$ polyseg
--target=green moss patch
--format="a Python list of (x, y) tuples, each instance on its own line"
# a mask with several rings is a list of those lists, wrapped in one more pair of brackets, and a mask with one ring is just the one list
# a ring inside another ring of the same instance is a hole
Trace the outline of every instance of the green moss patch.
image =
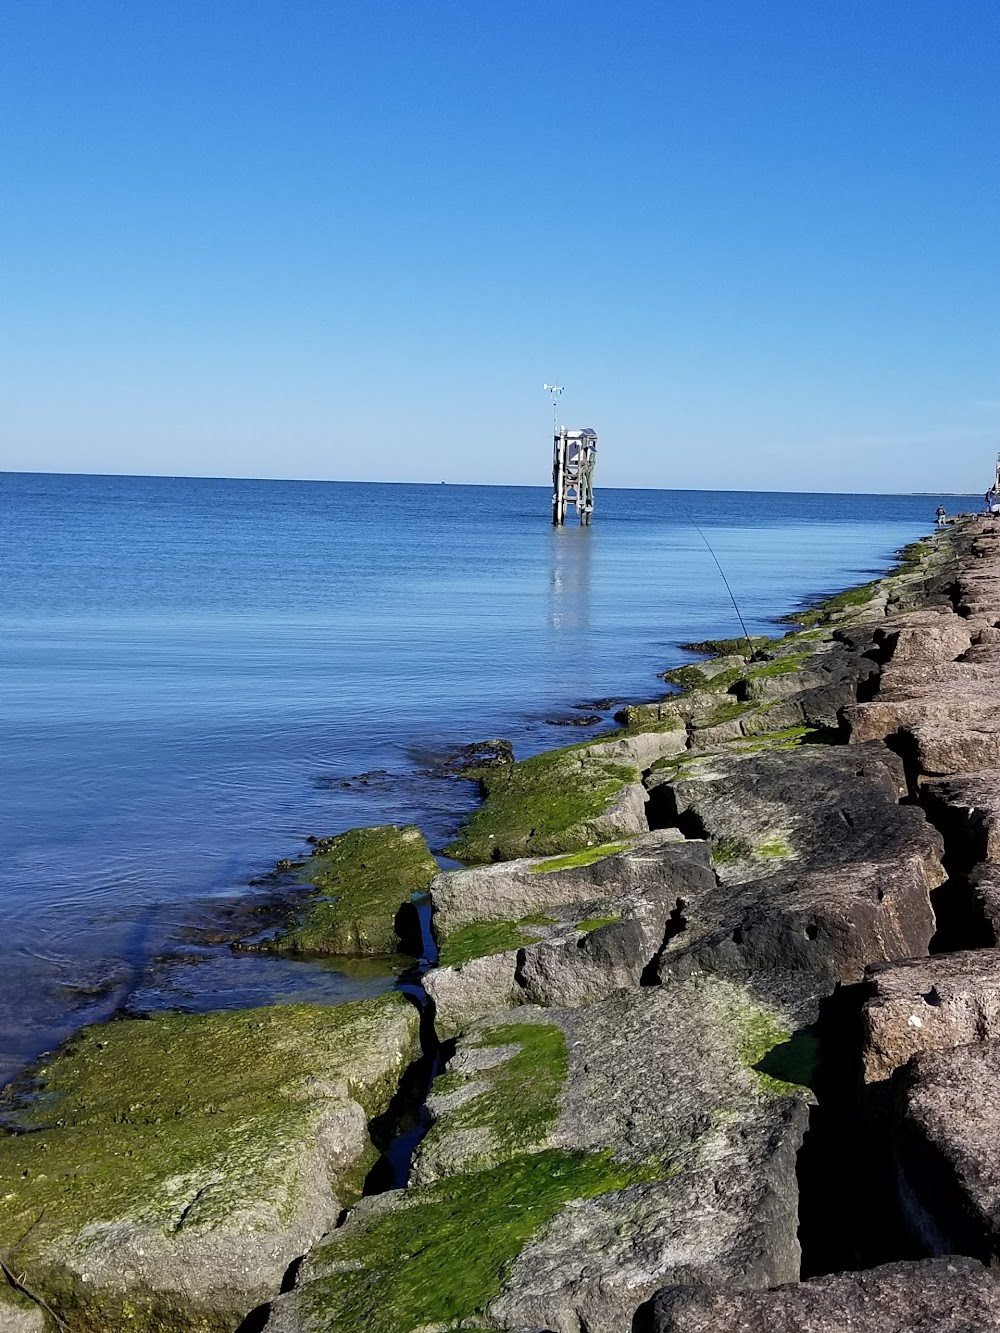
[(493, 1146), (488, 1160), (470, 1160), (468, 1167), (492, 1165), (498, 1154), (506, 1156), (534, 1147), (540, 1147), (558, 1117), (559, 1095), (568, 1071), (568, 1053), (564, 1032), (555, 1024), (511, 1023), (493, 1028), (474, 1045), (485, 1048), (516, 1044), (520, 1049), (506, 1061), (469, 1075), (448, 1071), (433, 1084), (434, 1095), (454, 1092), (471, 1083), (486, 1083), (485, 1090), (448, 1113), (428, 1134), (429, 1143), (438, 1132), (448, 1135), (461, 1130), (486, 1129)]
[[(372, 1117), (387, 1106), (408, 1053), (399, 1049), (401, 1031), (416, 1045), (418, 1016), (400, 995), (394, 994), (337, 1007), (298, 1005), (192, 1015), (170, 1013), (85, 1028), (33, 1071), (34, 1083), (3, 1093), (0, 1108), (6, 1120), (30, 1131), (0, 1137), (0, 1249), (7, 1251), (11, 1266), (81, 1333), (114, 1325), (100, 1294), (53, 1270), (52, 1257), (89, 1225), (124, 1220), (165, 1235), (226, 1225), (239, 1209), (263, 1204), (273, 1226), (286, 1225), (298, 1205), (298, 1181), (321, 1116), (329, 1113), (330, 1082), (343, 1080)], [(165, 1314), (155, 1291), (135, 1294), (135, 1319), (127, 1325), (138, 1330), (215, 1328), (215, 1324)], [(360, 1190), (367, 1161), (345, 1166), (338, 1188)], [(378, 1061), (370, 1056), (391, 1030), (391, 1054)]]
[(399, 950), (420, 954), (419, 927), (401, 911), (414, 895), (425, 893), (440, 868), (416, 826), (399, 827), (390, 825), (355, 829), (324, 842), (302, 871), (302, 881), (316, 886), (317, 894), (309, 898), (296, 924), (258, 946), (269, 951), (318, 955), (388, 954)]
[[(715, 657), (746, 654), (748, 637), (733, 638), (712, 639), (687, 643), (680, 645), (684, 651)], [(750, 636), (749, 641), (754, 651), (764, 648), (772, 641), (766, 636)]]
[(784, 839), (779, 836), (775, 835), (771, 837), (756, 843), (753, 847), (753, 854), (758, 857), (773, 858), (789, 857), (794, 854), (793, 850)]
[(727, 668), (713, 674), (706, 672), (694, 665), (686, 665), (661, 673), (661, 678), (677, 686), (686, 692), (698, 690), (725, 692), (744, 675), (744, 671), (738, 667)]
[(729, 836), (723, 836), (710, 839), (710, 846), (713, 863), (717, 865), (729, 864), (749, 859), (753, 854), (754, 849), (751, 844), (741, 838)]
[(897, 554), (897, 563), (890, 572), (890, 577), (902, 573), (909, 573), (917, 571), (924, 565), (932, 562), (940, 549), (939, 542), (935, 536), (930, 536), (905, 545)]
[(800, 653), (790, 653), (748, 670), (745, 676), (749, 679), (767, 678), (796, 673), (801, 669), (803, 663), (809, 658), (810, 654)]
[(456, 1328), (463, 1320), (475, 1321), (501, 1292), (508, 1268), (532, 1238), (568, 1203), (593, 1197), (662, 1174), (654, 1168), (629, 1168), (614, 1162), (607, 1152), (590, 1154), (547, 1151), (515, 1157), (490, 1170), (460, 1175), (408, 1193), (399, 1205), (349, 1226), (334, 1242), (314, 1252), (312, 1260), (317, 1269), (332, 1268), (328, 1275), (303, 1285), (293, 1297), (307, 1327), (382, 1333), (408, 1333), (426, 1327)]
[(732, 743), (734, 751), (740, 753), (752, 753), (769, 749), (792, 749), (807, 743), (820, 734), (820, 729), (805, 726), (787, 728), (772, 732), (763, 732), (750, 737), (744, 737)]
[(779, 1093), (802, 1086), (816, 1088), (820, 1064), (820, 1043), (818, 1037), (807, 1028), (785, 1036), (766, 1050), (753, 1066), (758, 1075), (767, 1081), (765, 1085), (769, 1090)]
[(440, 945), (438, 965), (456, 967), (478, 958), (520, 948), (541, 938), (538, 933), (529, 930), (530, 926), (555, 924), (553, 918), (537, 915), (514, 921), (484, 922), (473, 922), (459, 928), (445, 938)]
[(860, 609), (871, 602), (882, 585), (882, 580), (875, 580), (860, 586), (848, 589), (821, 600), (813, 606), (791, 614), (786, 618), (792, 622), (805, 627), (822, 624), (839, 617), (840, 613), (854, 609)]
[(531, 873), (542, 874), (560, 870), (584, 867), (626, 850), (630, 844), (626, 841), (602, 844), (573, 853), (548, 859), (530, 868)]
[(612, 914), (608, 915), (595, 917), (576, 923), (574, 929), (588, 933), (607, 925), (615, 923), (621, 919), (620, 914)]
[(446, 855), (467, 864), (582, 851), (595, 838), (591, 822), (604, 814), (625, 785), (639, 780), (639, 771), (633, 766), (595, 756), (578, 746), (544, 753), (485, 774), (481, 778), (485, 804), (471, 815), (457, 838), (445, 849)]
[(762, 1091), (775, 1096), (797, 1094), (814, 1082), (818, 1065), (819, 1049), (817, 1040), (811, 1032), (803, 1030), (793, 1035), (783, 1028), (776, 1015), (761, 1007), (749, 1004), (732, 1007), (730, 1018), (736, 1032), (737, 1051), (743, 1064), (752, 1071)]
[(697, 730), (702, 730), (721, 725), (737, 719), (759, 707), (753, 703), (735, 702), (729, 703), (722, 703), (708, 716), (699, 720)]

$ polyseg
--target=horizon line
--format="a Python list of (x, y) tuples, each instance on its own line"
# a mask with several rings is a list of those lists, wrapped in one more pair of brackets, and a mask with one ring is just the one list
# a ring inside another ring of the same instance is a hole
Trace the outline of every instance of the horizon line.
[[(190, 481), (238, 481), (280, 484), (449, 487), (473, 489), (516, 489), (551, 490), (550, 486), (541, 483), (422, 481), (399, 481), (288, 477), (267, 477), (215, 474), (194, 475), (155, 472), (139, 473), (95, 472), (0, 468), (0, 476), (83, 477), (106, 479)], [(793, 488), (782, 490), (726, 487), (728, 494), (790, 494), (844, 496), (893, 496), (919, 498), (978, 498), (979, 491), (921, 491), (917, 492), (812, 490), (805, 488)], [(609, 485), (596, 485), (594, 491), (649, 491), (718, 494), (720, 487), (681, 487)]]

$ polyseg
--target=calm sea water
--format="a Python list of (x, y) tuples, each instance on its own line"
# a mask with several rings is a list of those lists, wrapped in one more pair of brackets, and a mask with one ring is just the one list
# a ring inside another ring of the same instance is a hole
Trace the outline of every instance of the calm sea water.
[(751, 631), (762, 631), (804, 599), (882, 571), (898, 546), (928, 531), (938, 498), (600, 490), (593, 528), (550, 528), (547, 488), (492, 488), (0, 474), (0, 612), (3, 618), (0, 873), (0, 1080), (74, 1027), (121, 1006), (245, 1004), (312, 996), (353, 997), (392, 984), (391, 968), (305, 965), (188, 946), (183, 931), (283, 857), (303, 851), (303, 838), (366, 823), (416, 820), (439, 847), (475, 799), (470, 784), (426, 775), (433, 759), (451, 746), (501, 735), (522, 755), (589, 734), (549, 722), (602, 695), (635, 700), (657, 693), (656, 671), (684, 660), (680, 642), (739, 631), (725, 588), (693, 522), (703, 527), (728, 574)]

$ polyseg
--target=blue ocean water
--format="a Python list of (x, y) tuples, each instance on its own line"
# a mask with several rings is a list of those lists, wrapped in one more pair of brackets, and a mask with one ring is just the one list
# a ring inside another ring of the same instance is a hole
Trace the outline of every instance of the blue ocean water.
[(725, 569), (751, 632), (762, 632), (804, 600), (882, 571), (900, 545), (928, 532), (939, 497), (818, 495), (599, 490), (593, 527), (550, 528), (548, 489), (0, 474), (0, 589), (2, 697), (0, 872), (0, 1080), (76, 1026), (121, 1006), (244, 1004), (311, 996), (352, 996), (392, 984), (392, 971), (380, 965), (313, 966), (185, 946), (185, 929), (284, 857), (303, 851), (303, 838), (366, 823), (415, 820), (440, 847), (476, 798), (469, 783), (427, 775), (432, 759), (456, 745), (502, 735), (523, 755), (590, 734), (551, 723), (595, 698), (641, 699), (658, 693), (655, 672), (684, 660), (682, 641), (740, 632), (728, 594), (694, 523), (703, 528)]

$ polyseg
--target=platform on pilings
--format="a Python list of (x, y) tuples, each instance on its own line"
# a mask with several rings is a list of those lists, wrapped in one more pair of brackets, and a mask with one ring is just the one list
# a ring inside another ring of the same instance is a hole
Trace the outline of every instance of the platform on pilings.
[(555, 429), (553, 461), (553, 526), (563, 526), (570, 505), (575, 505), (581, 525), (589, 525), (594, 509), (593, 476), (597, 449), (597, 433), (589, 428), (574, 430), (561, 425)]

